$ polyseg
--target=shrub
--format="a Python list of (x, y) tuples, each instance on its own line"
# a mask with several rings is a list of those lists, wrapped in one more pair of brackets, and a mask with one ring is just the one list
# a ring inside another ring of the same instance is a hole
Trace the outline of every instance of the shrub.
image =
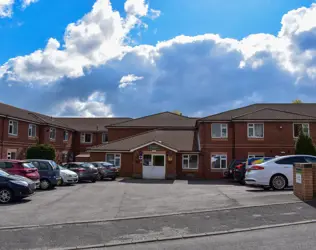
[(295, 153), (298, 154), (315, 155), (316, 155), (316, 150), (314, 145), (313, 144), (311, 137), (301, 132), (297, 140), (296, 144)]
[(55, 150), (55, 149), (52, 145), (44, 144), (38, 144), (36, 145), (31, 147), (27, 149), (26, 158), (29, 159), (38, 159), (55, 160), (56, 155)]

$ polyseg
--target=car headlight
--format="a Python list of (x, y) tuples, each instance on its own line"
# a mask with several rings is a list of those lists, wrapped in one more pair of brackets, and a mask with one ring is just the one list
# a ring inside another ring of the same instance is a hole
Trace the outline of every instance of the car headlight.
[(72, 177), (72, 175), (68, 174), (67, 177)]
[(15, 184), (18, 185), (27, 187), (28, 185), (28, 183), (26, 181), (12, 180), (10, 182)]

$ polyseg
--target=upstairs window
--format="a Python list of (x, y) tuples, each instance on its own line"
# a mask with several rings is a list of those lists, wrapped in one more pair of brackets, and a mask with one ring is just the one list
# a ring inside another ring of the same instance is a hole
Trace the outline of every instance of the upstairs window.
[(18, 134), (18, 123), (17, 121), (9, 120), (9, 124), (8, 133), (10, 135), (17, 136)]
[(264, 124), (262, 123), (249, 123), (248, 126), (248, 138), (264, 138)]
[(227, 124), (213, 123), (211, 129), (212, 129), (211, 134), (212, 134), (212, 138), (227, 138), (228, 136)]
[(68, 131), (64, 131), (63, 141), (64, 139), (64, 141), (68, 141), (69, 135)]
[(108, 141), (108, 137), (107, 133), (102, 133), (102, 143), (107, 143)]
[(32, 124), (29, 124), (28, 133), (28, 137), (33, 138), (37, 137), (36, 136), (36, 125)]
[(299, 136), (299, 135), (301, 132), (304, 133), (304, 134), (309, 136), (310, 134), (309, 128), (309, 124), (307, 123), (294, 123), (293, 126), (293, 134), (294, 138), (300, 137)]
[(50, 140), (56, 140), (56, 129), (54, 128), (50, 128), (50, 132), (49, 136)]
[(81, 133), (81, 143), (92, 143), (92, 134), (90, 133)]

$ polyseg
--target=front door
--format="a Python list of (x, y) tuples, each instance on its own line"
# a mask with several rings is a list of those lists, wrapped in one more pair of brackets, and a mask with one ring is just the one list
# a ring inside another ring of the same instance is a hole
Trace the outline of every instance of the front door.
[(165, 155), (163, 154), (147, 154), (143, 156), (143, 178), (146, 179), (165, 179)]

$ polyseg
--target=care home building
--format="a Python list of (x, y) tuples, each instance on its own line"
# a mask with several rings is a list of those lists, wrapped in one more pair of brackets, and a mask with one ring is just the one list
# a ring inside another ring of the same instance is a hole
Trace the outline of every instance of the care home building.
[(229, 163), (232, 159), (244, 159), (254, 156), (272, 156), (290, 154), (294, 153), (296, 139), (301, 131), (311, 136), (314, 142), (316, 139), (316, 104), (256, 104), (197, 119), (183, 116), (168, 112), (161, 113), (107, 126), (109, 143), (92, 147), (88, 150), (92, 161), (99, 161), (103, 160), (110, 161), (120, 167), (122, 175), (143, 178), (204, 178), (208, 179), (217, 178), (222, 178), (227, 170)]
[(244, 159), (254, 156), (271, 156), (293, 154), (297, 137), (301, 131), (311, 136), (314, 142), (316, 141), (316, 104), (255, 104), (240, 108), (231, 110), (201, 118), (196, 118), (179, 115), (171, 112), (164, 112), (134, 119), (128, 118), (75, 118), (51, 117), (0, 103), (0, 158), (23, 159), (28, 147), (38, 142), (51, 144), (56, 148), (57, 156), (57, 161), (108, 161), (119, 167), (122, 176), (141, 178), (171, 179), (178, 178), (202, 178), (207, 179), (222, 178), (231, 160), (236, 159)]

